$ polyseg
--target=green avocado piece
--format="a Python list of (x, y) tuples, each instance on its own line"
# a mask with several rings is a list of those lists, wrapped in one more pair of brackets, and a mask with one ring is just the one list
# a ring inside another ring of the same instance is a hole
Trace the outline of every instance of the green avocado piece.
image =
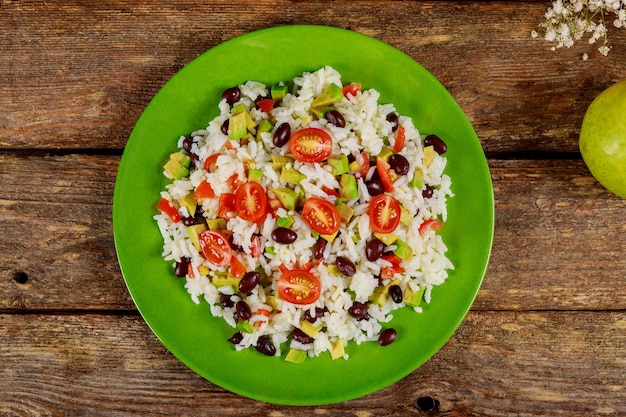
[(277, 226), (289, 228), (294, 223), (294, 219), (289, 215), (284, 216), (286, 217), (281, 217), (276, 220)]
[(212, 278), (212, 283), (218, 288), (226, 286), (233, 286), (233, 288), (238, 288), (238, 286), (240, 279), (232, 276), (229, 274), (215, 274)]
[(278, 155), (272, 155), (272, 163), (273, 169), (277, 171), (281, 171), (284, 166), (288, 163), (293, 163), (294, 159), (290, 157), (286, 156)]
[(238, 322), (236, 326), (236, 328), (240, 331), (244, 333), (251, 334), (254, 332), (254, 325), (253, 325), (247, 320), (243, 320), (245, 321)]
[(282, 188), (270, 188), (269, 189), (283, 205), (287, 210), (295, 210), (298, 201), (299, 195), (295, 190), (286, 187)]
[(192, 243), (197, 250), (200, 251), (201, 249), (199, 241), (199, 235), (206, 230), (206, 226), (204, 224), (200, 223), (200, 224), (193, 225), (191, 226), (187, 226), (186, 229)]
[(178, 162), (183, 166), (186, 168), (189, 168), (191, 160), (191, 158), (187, 155), (181, 152), (176, 152), (170, 155), (170, 160), (173, 160)]
[(307, 355), (306, 351), (298, 349), (292, 348), (291, 348), (287, 354), (285, 358), (285, 361), (297, 364), (301, 363), (306, 359)]
[(311, 107), (310, 110), (315, 116), (318, 120), (319, 119), (325, 118), (327, 112), (334, 109), (334, 107)]
[(223, 218), (217, 218), (213, 219), (208, 219), (207, 222), (209, 229), (214, 231), (227, 229), (226, 228), (226, 220)]
[(283, 167), (281, 170), (280, 178), (279, 179), (284, 182), (290, 183), (295, 185), (299, 184), (302, 180), (306, 178), (306, 176), (297, 170), (293, 168), (289, 168)]
[(240, 113), (235, 113), (230, 116), (229, 122), (228, 135), (228, 139), (233, 140), (237, 140), (243, 138), (247, 133), (246, 116), (247, 112), (238, 112)]
[(343, 223), (347, 223), (351, 220), (353, 215), (354, 215), (354, 209), (341, 201), (335, 205), (338, 210), (340, 215), (341, 220)]
[(408, 285), (404, 295), (404, 301), (406, 305), (410, 306), (415, 307), (419, 306), (422, 300), (425, 291), (424, 287), (420, 286), (417, 292), (413, 291)]
[(358, 198), (358, 188), (356, 179), (353, 175), (349, 174), (342, 174), (340, 178), (340, 185), (339, 190), (340, 194), (340, 198), (345, 201), (353, 200)]
[(413, 254), (412, 250), (408, 244), (403, 241), (399, 239), (398, 239), (393, 243), (397, 246), (396, 247), (393, 251), (393, 253), (403, 260), (408, 261), (412, 259), (413, 258)]
[(413, 178), (409, 183), (410, 186), (420, 189), (423, 187), (423, 172), (421, 168), (416, 168), (414, 172), (414, 174)]
[(343, 97), (343, 91), (341, 87), (333, 83), (332, 83), (326, 87), (322, 93), (313, 100), (311, 107), (314, 108), (326, 107), (338, 102), (342, 101)]
[(270, 132), (273, 128), (273, 124), (266, 119), (263, 119), (259, 124), (257, 128), (256, 134), (256, 138), (257, 140), (261, 140), (261, 134), (266, 132)]
[(386, 163), (389, 159), (394, 153), (391, 149), (387, 148), (383, 148), (377, 157), (383, 159)]
[(260, 169), (251, 168), (248, 172), (248, 181), (251, 182), (260, 182), (263, 176), (263, 171)]
[(332, 175), (336, 176), (347, 173), (349, 170), (349, 162), (347, 156), (344, 154), (340, 154), (340, 155), (329, 158), (327, 162), (332, 168), (332, 172), (331, 170)]
[(283, 99), (286, 95), (289, 88), (285, 85), (275, 85), (270, 88), (270, 90), (271, 98), (276, 101)]
[(189, 215), (194, 216), (196, 211), (197, 206), (197, 202), (193, 197), (193, 193), (190, 193), (185, 196), (180, 200), (180, 204), (186, 208)]
[(171, 159), (164, 165), (165, 172), (166, 171), (169, 173), (173, 179), (178, 180), (188, 176), (190, 172), (189, 169), (180, 164), (178, 161)]

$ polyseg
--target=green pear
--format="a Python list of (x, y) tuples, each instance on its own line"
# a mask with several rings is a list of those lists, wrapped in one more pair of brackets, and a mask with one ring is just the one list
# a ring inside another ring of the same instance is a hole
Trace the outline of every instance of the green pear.
[(622, 198), (626, 198), (626, 78), (611, 86), (598, 95), (588, 108), (583, 120), (579, 138), (579, 146), (583, 159), (593, 176), (606, 188)]

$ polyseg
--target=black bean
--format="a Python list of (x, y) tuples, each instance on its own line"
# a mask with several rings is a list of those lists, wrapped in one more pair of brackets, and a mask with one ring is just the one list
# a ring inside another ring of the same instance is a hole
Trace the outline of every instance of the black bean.
[(375, 196), (384, 193), (384, 186), (381, 180), (379, 179), (372, 179), (370, 180), (365, 182), (368, 192), (371, 196)]
[(252, 317), (252, 313), (250, 307), (245, 301), (241, 300), (236, 303), (235, 307), (238, 318), (243, 320), (247, 320), (251, 318)]
[(307, 309), (305, 312), (305, 318), (308, 322), (313, 323), (319, 318), (324, 316), (323, 315), (329, 310), (325, 307), (321, 308), (316, 306), (315, 311), (315, 315), (311, 314), (310, 310)]
[(188, 268), (190, 263), (190, 259), (186, 257), (181, 257), (180, 261), (176, 262), (175, 267), (175, 276), (180, 277), (184, 277), (186, 276), (188, 272)]
[(247, 271), (240, 280), (238, 285), (238, 289), (241, 294), (247, 294), (251, 292), (256, 287), (260, 280), (260, 274), (255, 271)]
[(327, 244), (327, 241), (323, 238), (319, 237), (314, 246), (313, 251), (314, 259), (318, 260), (323, 258), (323, 254)]
[(382, 256), (385, 245), (379, 238), (375, 238), (366, 244), (366, 258), (370, 261), (374, 262)]
[(241, 332), (235, 332), (232, 337), (228, 339), (229, 342), (236, 345), (240, 343), (243, 339), (243, 336)]
[(193, 138), (194, 137), (188, 136), (183, 140), (182, 147), (186, 152), (191, 153), (192, 144), (194, 143)]
[(401, 287), (398, 285), (391, 285), (388, 290), (390, 296), (393, 301), (393, 302), (398, 304), (402, 302), (403, 300), (403, 295)]
[(220, 128), (221, 132), (225, 135), (228, 135), (229, 133), (229, 119), (226, 119), (222, 124)]
[(236, 86), (227, 89), (223, 91), (221, 98), (231, 105), (235, 103), (240, 100), (241, 96), (241, 92), (239, 88)]
[(388, 328), (383, 331), (379, 336), (378, 341), (381, 346), (386, 346), (394, 342), (397, 336), (397, 334), (396, 330), (392, 328)]
[(276, 348), (272, 343), (269, 337), (264, 335), (258, 338), (256, 346), (255, 345), (256, 350), (265, 355), (270, 356), (274, 356), (276, 353)]
[(348, 277), (349, 277), (353, 276), (356, 272), (356, 267), (354, 263), (349, 259), (345, 257), (341, 256), (338, 256), (336, 260), (336, 265), (340, 272), (344, 275)]
[(277, 127), (273, 135), (272, 141), (275, 146), (280, 147), (284, 146), (289, 140), (291, 135), (291, 128), (289, 123), (285, 122)]
[(439, 154), (444, 154), (447, 150), (447, 146), (443, 140), (436, 135), (432, 134), (426, 137), (424, 141), (424, 146), (433, 146), (434, 150)]
[(294, 242), (297, 238), (297, 233), (285, 227), (279, 227), (273, 230), (271, 235), (274, 241), (280, 244), (289, 244)]
[(390, 168), (394, 170), (396, 174), (401, 175), (405, 175), (409, 172), (410, 165), (407, 159), (402, 155), (397, 153), (390, 156), (388, 161)]
[(183, 225), (188, 226), (196, 225), (197, 223), (197, 219), (193, 216), (184, 216), (186, 217), (181, 217), (181, 222), (182, 220)]
[(432, 186), (428, 185), (426, 185), (424, 189), (423, 191), (422, 189), (422, 196), (425, 198), (430, 198), (432, 197), (434, 193), (434, 189)]
[(228, 308), (233, 307), (235, 304), (230, 295), (225, 294), (221, 294), (219, 298), (219, 302), (223, 307)]
[(386, 120), (392, 123), (392, 131), (396, 131), (397, 130), (399, 125), (399, 121), (398, 114), (394, 112), (390, 112), (386, 117)]
[(350, 307), (348, 311), (351, 316), (357, 319), (361, 319), (367, 317), (368, 313), (368, 304), (359, 302), (354, 302), (352, 306)]
[(293, 339), (300, 343), (305, 344), (309, 344), (314, 342), (314, 338), (308, 335), (298, 328), (296, 328), (292, 331), (292, 335)]
[(335, 110), (331, 110), (326, 113), (325, 117), (330, 124), (343, 128), (346, 124), (345, 120), (343, 116), (339, 111)]

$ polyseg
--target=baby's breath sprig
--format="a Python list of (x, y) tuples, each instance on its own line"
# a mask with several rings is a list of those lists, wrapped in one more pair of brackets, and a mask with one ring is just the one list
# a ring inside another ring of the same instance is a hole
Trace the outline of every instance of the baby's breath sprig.
[[(593, 44), (602, 39), (602, 44), (597, 50), (605, 56), (612, 50), (608, 40), (606, 21), (614, 15), (613, 25), (618, 28), (626, 27), (626, 0), (555, 0), (545, 15), (545, 21), (539, 26), (545, 31), (544, 40), (553, 43), (552, 50), (560, 48), (573, 46), (574, 41), (582, 39), (585, 34), (589, 34), (588, 43)], [(530, 35), (536, 39), (540, 34), (534, 29)], [(587, 53), (582, 57), (587, 60)]]

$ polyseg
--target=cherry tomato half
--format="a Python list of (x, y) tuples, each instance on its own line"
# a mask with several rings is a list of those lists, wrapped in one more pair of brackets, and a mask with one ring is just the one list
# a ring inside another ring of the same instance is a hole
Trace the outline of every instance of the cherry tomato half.
[(277, 287), (279, 296), (284, 300), (293, 304), (309, 304), (314, 302), (321, 296), (321, 284), (317, 277), (305, 270), (288, 270), (283, 273), (279, 279)]
[(386, 161), (379, 157), (377, 157), (376, 160), (377, 170), (384, 188), (388, 192), (394, 192), (394, 186), (393, 184), (395, 180), (396, 175), (394, 171), (392, 171), (390, 165)]
[(444, 223), (436, 219), (430, 219), (426, 219), (419, 227), (418, 231), (420, 235), (422, 235), (429, 231), (435, 231), (439, 230), (442, 226), (443, 224)]
[(295, 132), (291, 137), (289, 143), (290, 151), (297, 160), (303, 162), (320, 162), (328, 158), (332, 152), (332, 137), (325, 131), (318, 128), (305, 128)]
[(393, 196), (386, 194), (381, 194), (376, 196), (370, 201), (369, 212), (370, 224), (373, 230), (380, 233), (390, 233), (394, 231), (400, 222), (401, 212), (401, 208), (399, 203)]
[(338, 231), (341, 221), (338, 209), (329, 201), (319, 197), (311, 197), (305, 201), (302, 210), (302, 216), (309, 226), (318, 233), (325, 235), (331, 235)]
[(232, 257), (232, 249), (227, 239), (221, 234), (215, 231), (208, 230), (203, 232), (199, 236), (199, 242), (202, 253), (207, 260), (216, 266), (221, 267), (229, 264)]
[(239, 217), (245, 220), (254, 222), (265, 216), (267, 208), (267, 199), (266, 192), (260, 184), (256, 182), (246, 182), (238, 187), (235, 196), (235, 209)]
[(349, 95), (356, 96), (359, 91), (361, 91), (361, 84), (359, 83), (352, 83), (343, 87), (342, 91), (345, 98), (348, 98)]

